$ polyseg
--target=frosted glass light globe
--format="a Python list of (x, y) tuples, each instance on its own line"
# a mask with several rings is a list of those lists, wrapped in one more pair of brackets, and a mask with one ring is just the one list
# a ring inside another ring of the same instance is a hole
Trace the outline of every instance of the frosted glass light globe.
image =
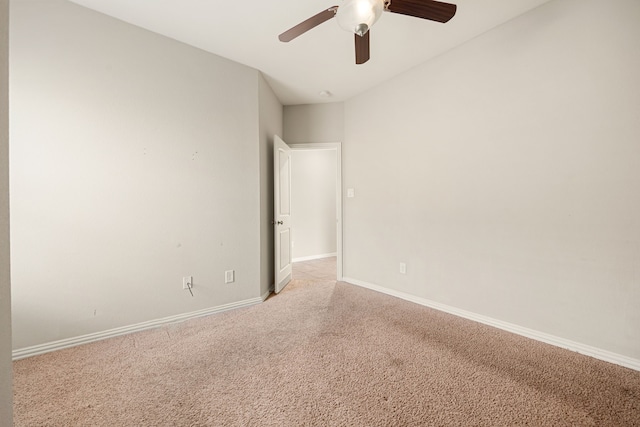
[(384, 0), (346, 0), (343, 5), (339, 6), (336, 16), (337, 21), (341, 28), (358, 35), (363, 36), (380, 17), (384, 8)]

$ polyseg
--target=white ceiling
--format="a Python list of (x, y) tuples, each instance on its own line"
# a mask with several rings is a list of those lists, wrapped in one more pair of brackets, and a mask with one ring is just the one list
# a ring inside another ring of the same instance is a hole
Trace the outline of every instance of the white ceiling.
[[(456, 16), (446, 24), (385, 12), (371, 30), (371, 59), (363, 65), (355, 65), (353, 35), (341, 29), (335, 19), (326, 22), (288, 43), (279, 42), (277, 36), (291, 27), (330, 6), (343, 4), (341, 0), (77, 0), (71, 1), (127, 22), (257, 69), (261, 71), (284, 105), (307, 104), (343, 101), (404, 71), (414, 67), (550, 0), (452, 0), (459, 7)], [(329, 98), (321, 96), (319, 92), (327, 90), (334, 94)]]

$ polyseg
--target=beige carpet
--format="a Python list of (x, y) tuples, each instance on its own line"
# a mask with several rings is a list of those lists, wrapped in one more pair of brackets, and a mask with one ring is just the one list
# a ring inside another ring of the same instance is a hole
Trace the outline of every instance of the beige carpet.
[(57, 352), (15, 362), (15, 426), (522, 426), (640, 426), (640, 372), (616, 366), (344, 283), (326, 282), (312, 283), (297, 279), (279, 296), (268, 299), (264, 304)]

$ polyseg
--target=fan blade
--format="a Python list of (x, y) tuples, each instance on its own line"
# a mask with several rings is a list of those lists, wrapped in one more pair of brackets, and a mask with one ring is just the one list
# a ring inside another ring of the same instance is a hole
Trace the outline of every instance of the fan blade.
[(355, 34), (355, 48), (356, 64), (363, 64), (370, 59), (370, 31), (368, 31), (362, 36)]
[(411, 16), (444, 23), (448, 22), (455, 14), (458, 7), (454, 4), (445, 3), (431, 0), (392, 0), (387, 9), (387, 10), (391, 12)]
[(336, 14), (338, 6), (334, 6), (321, 12), (302, 22), (281, 34), (279, 36), (279, 40), (282, 42), (288, 42), (317, 26), (334, 17)]

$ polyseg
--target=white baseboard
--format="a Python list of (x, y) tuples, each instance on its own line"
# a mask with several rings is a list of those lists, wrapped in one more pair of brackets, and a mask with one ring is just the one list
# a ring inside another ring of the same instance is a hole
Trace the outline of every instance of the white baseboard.
[(336, 257), (338, 253), (330, 253), (326, 254), (323, 254), (304, 257), (293, 258), (292, 261), (293, 263), (298, 262), (314, 260), (319, 259), (332, 257)]
[(17, 360), (71, 347), (141, 331), (159, 327), (168, 324), (182, 322), (191, 319), (258, 304), (263, 302), (269, 294), (268, 292), (264, 295), (259, 297), (227, 304), (197, 311), (177, 315), (140, 323), (76, 337), (61, 340), (33, 346), (15, 350), (12, 353), (13, 360)]
[(638, 371), (640, 371), (640, 360), (632, 358), (605, 350), (569, 340), (514, 324), (495, 319), (419, 297), (402, 292), (393, 290), (352, 278), (345, 277), (341, 280), (348, 283), (392, 296), (464, 318), (491, 326), (529, 338), (592, 357), (601, 360), (619, 365)]

